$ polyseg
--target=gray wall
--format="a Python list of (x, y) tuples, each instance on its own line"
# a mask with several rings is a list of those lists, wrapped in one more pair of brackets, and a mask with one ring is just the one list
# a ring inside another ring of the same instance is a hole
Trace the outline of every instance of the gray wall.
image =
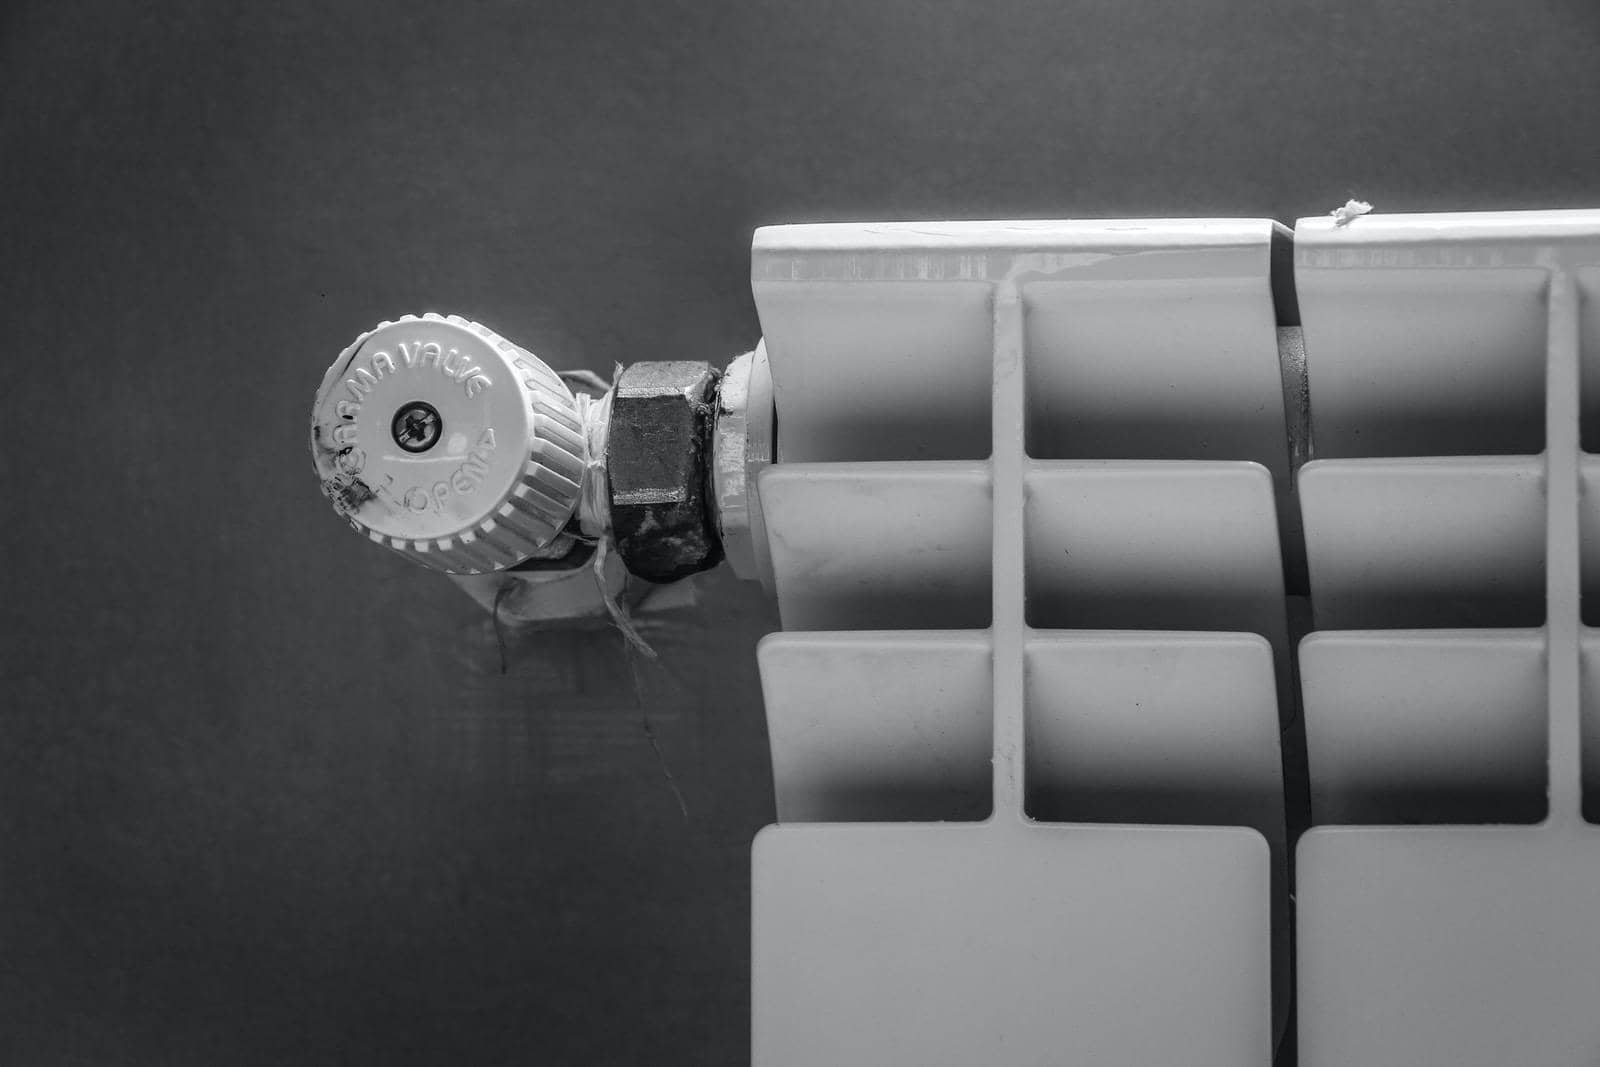
[[(1600, 12), (1590, 3), (571, 3), (13, 3), (0, 10), (0, 282), (5, 300), (3, 699), (0, 709), (0, 1063), (740, 1064), (747, 1049), (748, 839), (772, 814), (753, 641), (775, 618), (756, 592), (719, 579), (691, 624), (656, 636), (666, 663), (633, 676), (615, 635), (513, 637), (505, 675), (488, 621), (448, 583), (359, 543), (319, 497), (304, 444), (311, 397), (326, 363), (362, 328), (402, 311), (451, 310), (485, 321), (562, 368), (650, 358), (729, 358), (758, 337), (746, 279), (750, 230), (758, 224), (828, 218), (1320, 214), (1354, 194), (1391, 210), (1599, 205)], [(640, 721), (645, 711), (690, 812), (680, 813)]]

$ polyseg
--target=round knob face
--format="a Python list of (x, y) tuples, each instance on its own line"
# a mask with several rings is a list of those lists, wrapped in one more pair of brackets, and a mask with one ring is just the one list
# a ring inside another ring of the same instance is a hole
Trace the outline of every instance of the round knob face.
[(358, 338), (331, 366), (317, 394), (311, 426), (311, 451), (324, 492), (355, 529), (423, 564), (452, 573), (483, 573), (517, 564), (551, 542), (571, 518), (581, 493), (586, 439), (573, 397), (561, 379), (537, 358), (474, 322), (431, 314), (384, 323)]

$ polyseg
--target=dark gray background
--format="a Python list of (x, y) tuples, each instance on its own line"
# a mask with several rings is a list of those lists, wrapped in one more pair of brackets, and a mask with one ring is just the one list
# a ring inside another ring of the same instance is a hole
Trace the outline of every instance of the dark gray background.
[(304, 439), (312, 394), (327, 363), (360, 329), (403, 311), (452, 310), (486, 322), (561, 368), (654, 358), (729, 358), (759, 336), (747, 285), (749, 231), (759, 223), (856, 218), (1320, 214), (1355, 194), (1391, 210), (1600, 205), (1594, 118), (1600, 97), (1600, 9), (1591, 3), (986, 3), (11, 3), (0, 7), (0, 283), (4, 297), (4, 701), (0, 716), (0, 1062), (7, 1064), (738, 1064), (747, 1058), (748, 839), (772, 814), (753, 644), (775, 618), (759, 594), (723, 576), (690, 622), (656, 635), (666, 666), (643, 668), (638, 687), (690, 812), (682, 816), (644, 735), (635, 684), (615, 636), (515, 635), (504, 677), (487, 619), (447, 582), (364, 545), (333, 518), (314, 481)]

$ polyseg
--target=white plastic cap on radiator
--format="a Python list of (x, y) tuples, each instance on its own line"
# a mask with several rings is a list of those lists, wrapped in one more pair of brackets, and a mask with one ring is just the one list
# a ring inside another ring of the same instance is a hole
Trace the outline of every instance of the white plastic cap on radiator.
[(531, 354), (480, 325), (455, 316), (428, 314), (385, 322), (359, 337), (330, 367), (317, 394), (310, 430), (311, 451), (325, 493), (356, 530), (424, 565), (450, 573), (482, 573), (514, 566), (553, 542), (578, 505), (584, 470), (584, 433), (573, 395), (556, 373)]

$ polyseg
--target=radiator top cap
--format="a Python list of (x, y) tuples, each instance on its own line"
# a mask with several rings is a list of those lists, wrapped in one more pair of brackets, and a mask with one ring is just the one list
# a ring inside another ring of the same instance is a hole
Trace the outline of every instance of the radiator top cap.
[(317, 394), (310, 429), (310, 447), (323, 491), (355, 530), (421, 564), (450, 573), (486, 573), (515, 565), (551, 543), (571, 518), (579, 500), (585, 466), (585, 434), (572, 392), (556, 374), (536, 357), (480, 325), (458, 317), (429, 314), (384, 322), (361, 336), (331, 365)]

